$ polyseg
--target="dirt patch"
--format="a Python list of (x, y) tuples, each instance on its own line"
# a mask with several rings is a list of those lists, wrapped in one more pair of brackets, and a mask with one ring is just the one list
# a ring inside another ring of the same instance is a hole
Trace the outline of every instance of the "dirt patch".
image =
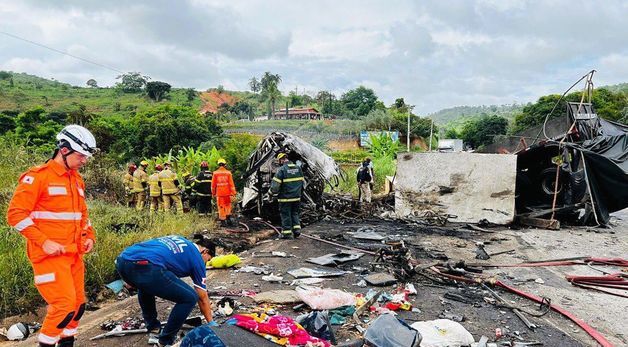
[(221, 105), (225, 103), (229, 105), (229, 106), (233, 106), (239, 99), (226, 92), (219, 93), (216, 91), (210, 91), (206, 92), (203, 92), (199, 95), (204, 104), (201, 108), (200, 113), (204, 114), (208, 112), (216, 113)]

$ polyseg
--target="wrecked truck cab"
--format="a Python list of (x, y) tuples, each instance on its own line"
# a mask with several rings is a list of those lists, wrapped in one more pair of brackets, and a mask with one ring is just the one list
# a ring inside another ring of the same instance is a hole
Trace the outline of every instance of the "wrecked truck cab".
[[(521, 139), (515, 148), (508, 148), (508, 143), (499, 143), (494, 146), (517, 154), (516, 208), (518, 217), (544, 218), (555, 219), (568, 224), (591, 225), (607, 225), (610, 219), (609, 214), (628, 207), (628, 141), (628, 126), (599, 118), (591, 103), (571, 103), (567, 104), (567, 115), (559, 118), (552, 119), (542, 126), (530, 129), (518, 135)], [(526, 137), (534, 139), (529, 146), (525, 141)], [(521, 143), (526, 144), (523, 149), (519, 149)]]
[(288, 153), (288, 158), (293, 162), (301, 166), (305, 180), (301, 200), (305, 207), (319, 209), (324, 208), (323, 194), (326, 186), (335, 189), (342, 181), (346, 179), (346, 175), (332, 158), (311, 144), (294, 135), (280, 132), (273, 132), (260, 141), (255, 151), (250, 155), (247, 170), (244, 175), (245, 182), (241, 207), (243, 213), (252, 216), (259, 216), (267, 220), (278, 222), (279, 216), (277, 202), (270, 198), (269, 191), (272, 179), (280, 166), (275, 158), (277, 154), (281, 152)]

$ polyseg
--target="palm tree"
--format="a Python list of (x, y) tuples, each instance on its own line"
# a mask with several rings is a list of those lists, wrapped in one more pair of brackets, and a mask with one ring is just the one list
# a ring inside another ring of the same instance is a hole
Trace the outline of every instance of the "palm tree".
[(278, 86), (281, 81), (281, 76), (278, 74), (272, 74), (269, 72), (265, 72), (260, 82), (261, 86), (262, 94), (271, 104), (271, 113), (269, 116), (270, 119), (274, 115), (275, 109), (275, 104), (277, 99), (283, 94), (278, 90)]
[(257, 77), (252, 77), (249, 81), (250, 90), (257, 94), (257, 92), (259, 92), (261, 88), (261, 84), (260, 83), (256, 78)]

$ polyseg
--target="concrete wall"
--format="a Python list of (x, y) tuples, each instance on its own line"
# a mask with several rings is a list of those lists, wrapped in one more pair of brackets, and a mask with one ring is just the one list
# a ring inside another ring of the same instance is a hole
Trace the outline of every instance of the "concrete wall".
[(427, 211), (433, 211), (442, 214), (450, 214), (458, 217), (452, 221), (461, 222), (477, 222), (482, 218), (494, 223), (505, 224), (513, 221), (515, 206), (516, 155), (502, 154), (484, 154), (460, 152), (461, 153), (411, 153), (399, 154), (395, 184), (395, 212), (401, 217), (411, 215), (421, 216)]

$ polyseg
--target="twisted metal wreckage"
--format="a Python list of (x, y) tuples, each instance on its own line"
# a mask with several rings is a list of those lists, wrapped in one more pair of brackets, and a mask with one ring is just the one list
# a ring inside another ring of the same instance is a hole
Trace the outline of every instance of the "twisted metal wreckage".
[(332, 158), (311, 144), (293, 135), (279, 132), (273, 132), (260, 141), (256, 149), (250, 156), (247, 170), (244, 175), (245, 183), (241, 204), (242, 210), (245, 214), (262, 216), (265, 220), (278, 221), (278, 212), (277, 202), (270, 198), (269, 193), (272, 179), (280, 166), (275, 159), (276, 155), (281, 152), (287, 153), (290, 160), (301, 166), (305, 179), (302, 202), (307, 210), (316, 210), (325, 209), (325, 195), (324, 191), (326, 186), (332, 189), (338, 186), (342, 180), (346, 180), (346, 175)]

